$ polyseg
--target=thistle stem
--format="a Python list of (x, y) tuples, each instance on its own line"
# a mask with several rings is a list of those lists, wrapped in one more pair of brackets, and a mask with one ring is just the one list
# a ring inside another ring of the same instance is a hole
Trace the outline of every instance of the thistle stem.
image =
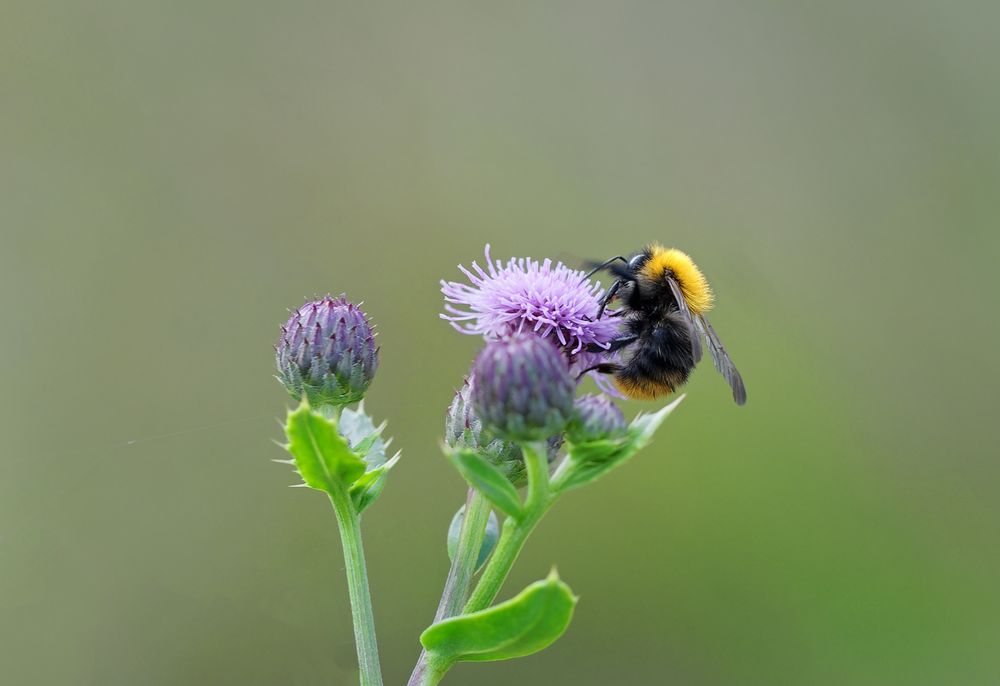
[[(494, 601), (528, 537), (548, 509), (556, 499), (557, 493), (550, 491), (549, 482), (548, 448), (546, 442), (530, 442), (521, 445), (525, 461), (528, 480), (528, 487), (522, 516), (517, 519), (510, 517), (505, 521), (499, 541), (476, 586), (461, 613), (467, 614), (484, 609)], [(441, 663), (425, 652), (423, 652), (407, 686), (434, 686), (438, 684), (452, 665), (448, 663)]]
[(462, 525), (453, 560), (438, 609), (434, 619), (435, 623), (460, 613), (467, 599), (485, 536), (490, 510), (489, 502), (477, 490), (470, 488), (466, 503)]
[(410, 679), (407, 686), (436, 686), (443, 678), (452, 665), (450, 664), (439, 664), (432, 659), (422, 657), (422, 660), (418, 665)]
[(360, 530), (360, 523), (358, 515), (348, 493), (344, 490), (330, 493), (330, 499), (337, 517), (344, 554), (349, 594), (352, 611), (360, 674), (360, 686), (383, 686), (379, 662), (372, 607)]
[[(434, 623), (459, 614), (469, 595), (469, 591), (484, 538), (490, 511), (489, 503), (477, 490), (470, 488), (465, 506), (464, 515), (456, 548), (440, 602), (434, 619)], [(421, 686), (425, 684), (435, 683), (443, 677), (444, 671), (436, 670), (429, 662), (429, 656), (423, 649), (409, 681), (409, 686)], [(431, 675), (440, 671), (436, 681), (428, 681)]]
[(497, 546), (470, 598), (462, 611), (466, 614), (484, 609), (494, 601), (528, 537), (555, 499), (555, 495), (550, 493), (547, 454), (547, 445), (543, 443), (526, 443), (521, 446), (525, 460), (528, 479), (528, 491), (522, 517), (517, 519), (509, 518), (505, 521)]

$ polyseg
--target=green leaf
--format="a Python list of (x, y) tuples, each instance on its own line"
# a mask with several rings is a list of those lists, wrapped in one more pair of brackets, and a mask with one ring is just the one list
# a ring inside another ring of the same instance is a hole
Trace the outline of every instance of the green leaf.
[(381, 438), (387, 423), (376, 426), (373, 420), (364, 410), (363, 400), (356, 410), (349, 408), (344, 408), (340, 416), (338, 427), (340, 434), (346, 438), (350, 444), (352, 451), (361, 457), (368, 464), (370, 469), (385, 464), (387, 460), (387, 449), (392, 440)]
[(419, 639), (434, 661), (448, 665), (461, 661), (491, 661), (509, 659), (529, 655), (544, 649), (561, 636), (569, 625), (577, 599), (566, 584), (560, 581), (554, 571), (547, 579), (532, 584), (514, 598), (485, 610), (445, 620), (433, 625), (423, 632)]
[(350, 494), (356, 510), (359, 514), (372, 503), (380, 495), (385, 483), (387, 473), (399, 459), (400, 454), (398, 452), (394, 457), (383, 465), (365, 473), (355, 481), (350, 490)]
[(608, 439), (575, 444), (568, 443), (568, 467), (553, 485), (553, 490), (566, 491), (591, 483), (623, 463), (648, 444), (656, 430), (683, 399), (683, 395), (656, 413), (639, 415), (628, 428), (624, 437), (616, 439)]
[(359, 513), (367, 507), (380, 495), (385, 483), (388, 471), (399, 459), (399, 452), (387, 460), (386, 451), (392, 440), (381, 438), (387, 423), (376, 426), (373, 420), (364, 410), (363, 400), (356, 409), (344, 408), (340, 415), (338, 431), (349, 442), (352, 451), (366, 462), (368, 471), (360, 477), (351, 487), (350, 494), (356, 509)]
[(477, 453), (466, 448), (453, 448), (444, 447), (445, 453), (452, 461), (469, 484), (478, 490), (496, 507), (507, 514), (515, 518), (520, 518), (522, 511), (521, 502), (515, 489), (508, 479), (493, 465)]
[(311, 408), (305, 398), (298, 408), (288, 413), (285, 430), (288, 441), (286, 448), (293, 457), (295, 465), (307, 486), (333, 494), (340, 489), (348, 489), (365, 473), (366, 464), (359, 456), (352, 452), (346, 439), (339, 433), (335, 420), (327, 417)]
[[(490, 511), (486, 526), (485, 533), (476, 564), (476, 572), (483, 566), (495, 547), (500, 535), (500, 529), (498, 519), (494, 512)], [(453, 561), (464, 518), (465, 506), (462, 505), (452, 519), (447, 536), (447, 548), (449, 559)]]

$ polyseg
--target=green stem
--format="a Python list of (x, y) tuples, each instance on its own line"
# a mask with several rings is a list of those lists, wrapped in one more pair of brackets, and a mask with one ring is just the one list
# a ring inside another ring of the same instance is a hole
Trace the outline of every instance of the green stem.
[[(468, 495), (458, 541), (453, 559), (434, 621), (435, 623), (459, 614), (468, 597), (469, 591), (484, 538), (490, 511), (489, 503), (477, 490), (470, 488)], [(430, 665), (430, 655), (423, 649), (408, 682), (409, 686), (422, 686), (426, 684), (436, 684), (448, 669)], [(428, 681), (433, 674), (437, 674), (436, 680)]]
[(418, 668), (411, 677), (408, 686), (436, 686), (443, 678), (452, 665), (439, 662), (433, 658), (429, 658), (418, 664)]
[[(505, 521), (499, 541), (471, 596), (462, 611), (462, 615), (485, 609), (494, 601), (529, 535), (555, 500), (558, 493), (549, 491), (548, 445), (543, 441), (521, 444), (526, 465), (528, 488), (522, 516), (516, 519), (510, 517)], [(453, 664), (435, 660), (433, 656), (422, 656), (407, 686), (436, 686)]]
[(528, 537), (555, 499), (555, 494), (550, 494), (549, 487), (547, 448), (546, 443), (526, 443), (521, 446), (525, 460), (528, 479), (528, 491), (522, 517), (517, 519), (509, 518), (505, 521), (500, 538), (490, 560), (463, 611), (466, 614), (484, 609), (494, 601)]
[(561, 490), (563, 483), (569, 472), (573, 462), (567, 454), (562, 460), (556, 469), (552, 474), (550, 478), (550, 490), (557, 492)]
[(337, 518), (343, 547), (359, 665), (361, 686), (382, 686), (382, 679), (380, 669), (370, 593), (368, 583), (358, 515), (346, 490), (329, 493)]
[(470, 488), (466, 504), (462, 525), (453, 560), (435, 619), (435, 623), (460, 613), (468, 597), (472, 579), (475, 573), (479, 556), (483, 543), (490, 512), (490, 505), (479, 491)]

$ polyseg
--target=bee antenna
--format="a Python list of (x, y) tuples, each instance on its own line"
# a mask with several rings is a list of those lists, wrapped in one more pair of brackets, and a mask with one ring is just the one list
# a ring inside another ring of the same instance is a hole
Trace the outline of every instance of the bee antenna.
[[(619, 255), (611, 258), (603, 262), (598, 264), (586, 275), (585, 279), (590, 279), (593, 275), (620, 260), (627, 265), (629, 261), (624, 257)], [(590, 262), (585, 266), (590, 266), (595, 264), (594, 262)]]

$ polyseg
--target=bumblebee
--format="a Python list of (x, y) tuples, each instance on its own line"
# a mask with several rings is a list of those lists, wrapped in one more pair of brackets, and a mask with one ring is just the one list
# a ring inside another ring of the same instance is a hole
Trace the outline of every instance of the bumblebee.
[(703, 336), (717, 369), (730, 385), (734, 401), (739, 405), (746, 403), (746, 392), (743, 380), (705, 314), (713, 305), (714, 296), (705, 277), (688, 255), (679, 250), (653, 244), (629, 259), (619, 255), (595, 266), (587, 278), (604, 269), (617, 277), (599, 301), (598, 319), (605, 316), (608, 305), (617, 299), (622, 307), (607, 315), (624, 319), (620, 337), (612, 341), (609, 349), (591, 346), (590, 352), (622, 353), (615, 359), (596, 365), (592, 370), (611, 375), (617, 388), (629, 398), (651, 400), (670, 394), (684, 384), (701, 357)]

